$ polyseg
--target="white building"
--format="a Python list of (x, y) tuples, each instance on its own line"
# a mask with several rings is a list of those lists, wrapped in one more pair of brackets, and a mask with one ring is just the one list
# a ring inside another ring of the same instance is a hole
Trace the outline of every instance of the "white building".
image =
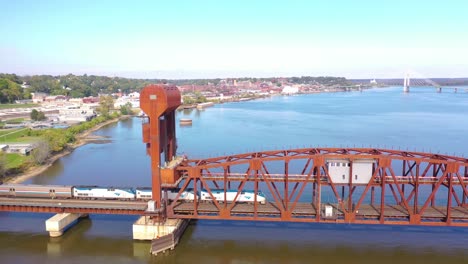
[(285, 86), (282, 90), (281, 94), (295, 94), (299, 92), (299, 88), (297, 87), (289, 86)]
[(31, 93), (33, 103), (40, 103), (44, 101), (45, 101), (45, 99), (48, 95), (48, 94), (40, 92), (34, 92), (36, 93)]
[(88, 121), (95, 117), (96, 115), (95, 110), (90, 107), (69, 107), (71, 108), (60, 109), (58, 119), (62, 122), (81, 122)]

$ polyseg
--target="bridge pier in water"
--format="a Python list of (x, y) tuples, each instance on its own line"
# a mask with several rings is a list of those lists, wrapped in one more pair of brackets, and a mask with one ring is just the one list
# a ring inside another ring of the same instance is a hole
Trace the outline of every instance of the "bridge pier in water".
[(148, 216), (141, 216), (133, 225), (133, 240), (152, 240), (151, 250), (150, 252), (155, 255), (156, 255), (167, 250), (173, 250), (178, 243), (186, 228), (188, 226), (189, 220), (181, 219), (167, 219), (163, 222), (159, 221), (159, 219), (155, 219)]
[(88, 214), (70, 213), (59, 213), (48, 219), (45, 223), (46, 227), (46, 231), (48, 231), (51, 238), (52, 237), (57, 237), (62, 236), (64, 232), (72, 226), (76, 224), (80, 219), (88, 217)]

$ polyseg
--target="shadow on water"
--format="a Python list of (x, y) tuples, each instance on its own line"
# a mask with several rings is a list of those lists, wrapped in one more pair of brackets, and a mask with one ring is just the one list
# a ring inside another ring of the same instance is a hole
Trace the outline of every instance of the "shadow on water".
[[(196, 258), (197, 263), (259, 263), (426, 263), (467, 263), (468, 257), (463, 249), (466, 239), (461, 241), (453, 237), (454, 233), (462, 232), (459, 237), (466, 237), (466, 231), (462, 229), (454, 229), (443, 235), (442, 242), (439, 230), (434, 233), (422, 228), (395, 227), (375, 228), (375, 226), (360, 226), (356, 228), (347, 225), (263, 223), (216, 221), (194, 221), (187, 229), (177, 249), (157, 257), (163, 263), (188, 263)], [(446, 250), (451, 245), (441, 246), (445, 241), (450, 236), (454, 243), (459, 243), (459, 248)], [(406, 233), (407, 240), (402, 243), (399, 239), (397, 243), (392, 236), (401, 236)], [(429, 246), (419, 243), (426, 238), (432, 241)]]
[[(93, 217), (92, 219), (84, 218), (65, 232), (63, 236), (55, 238), (49, 237), (46, 231), (40, 233), (18, 232), (4, 232), (0, 233), (0, 255), (3, 257), (1, 263), (51, 263), (79, 263), (80, 261), (92, 263), (99, 263), (98, 259), (102, 258), (102, 263), (115, 263), (115, 261), (126, 263), (137, 263), (146, 262), (151, 259), (149, 241), (142, 242), (134, 241), (129, 236), (113, 237), (97, 235), (93, 233), (94, 224), (93, 221), (98, 222), (103, 219)], [(128, 220), (124, 218), (122, 221), (127, 224)], [(38, 259), (31, 257), (37, 255)], [(7, 262), (4, 260), (12, 260)], [(119, 221), (117, 217), (115, 220)]]
[(89, 219), (84, 219), (67, 231), (61, 238), (49, 238), (46, 232), (37, 233), (21, 232), (0, 232), (0, 253), (5, 263), (19, 263), (24, 261), (28, 263), (142, 263), (321, 263), (425, 263), (467, 263), (468, 256), (465, 252), (464, 247), (468, 241), (467, 230), (460, 228), (437, 228), (358, 225), (306, 224), (266, 223), (219, 221), (192, 221), (175, 250), (162, 253), (155, 257), (149, 254), (150, 241), (132, 241), (130, 233), (109, 238), (109, 230), (95, 233), (95, 230), (106, 227), (117, 232), (119, 228), (132, 222), (131, 217), (111, 217), (103, 215), (94, 215)]

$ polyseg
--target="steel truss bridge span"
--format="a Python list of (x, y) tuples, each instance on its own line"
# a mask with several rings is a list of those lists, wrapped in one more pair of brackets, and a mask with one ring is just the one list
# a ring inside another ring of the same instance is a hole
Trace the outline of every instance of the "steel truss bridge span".
[[(460, 157), (418, 152), (368, 148), (304, 148), (285, 150), (256, 152), (203, 159), (186, 160), (176, 168), (182, 177), (177, 186), (180, 190), (176, 198), (167, 203), (167, 216), (171, 218), (244, 220), (263, 221), (320, 222), (379, 224), (448, 225), (455, 226), (468, 226), (468, 159)], [(242, 203), (236, 202), (246, 189), (254, 193), (264, 193), (269, 203), (261, 205), (255, 197), (254, 203)], [(180, 200), (181, 194), (188, 190), (198, 193), (202, 190), (209, 194), (208, 199)], [(227, 191), (236, 192), (234, 200), (227, 198)]]

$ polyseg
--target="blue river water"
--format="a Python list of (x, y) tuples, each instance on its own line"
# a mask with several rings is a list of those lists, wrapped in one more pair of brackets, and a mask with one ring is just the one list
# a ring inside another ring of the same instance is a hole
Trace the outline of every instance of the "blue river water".
[[(276, 223), (265, 223), (214, 221), (193, 221), (176, 250), (162, 256), (152, 257), (148, 254), (149, 243), (131, 241), (131, 225), (136, 217), (95, 215), (80, 223), (58, 240), (49, 238), (44, 230), (44, 222), (51, 214), (0, 213), (0, 263), (137, 263), (339, 263), (468, 263), (468, 230), (464, 228), (442, 227), (433, 228), (417, 227)], [(455, 94), (450, 89), (437, 94), (434, 88), (413, 88), (410, 93), (404, 94), (401, 87), (371, 89), (360, 92), (326, 93), (291, 96), (276, 96), (258, 100), (216, 105), (201, 111), (194, 109), (177, 112), (177, 118), (192, 118), (193, 126), (177, 126), (178, 153), (193, 158), (202, 158), (255, 151), (315, 146), (371, 147), (405, 149), (462, 156), (468, 156), (468, 94), (462, 88)], [(84, 145), (60, 160), (44, 173), (27, 181), (33, 184), (53, 184), (123, 186), (150, 186), (150, 161), (142, 142), (141, 119), (134, 118), (107, 126), (93, 133), (108, 139), (102, 142)]]

